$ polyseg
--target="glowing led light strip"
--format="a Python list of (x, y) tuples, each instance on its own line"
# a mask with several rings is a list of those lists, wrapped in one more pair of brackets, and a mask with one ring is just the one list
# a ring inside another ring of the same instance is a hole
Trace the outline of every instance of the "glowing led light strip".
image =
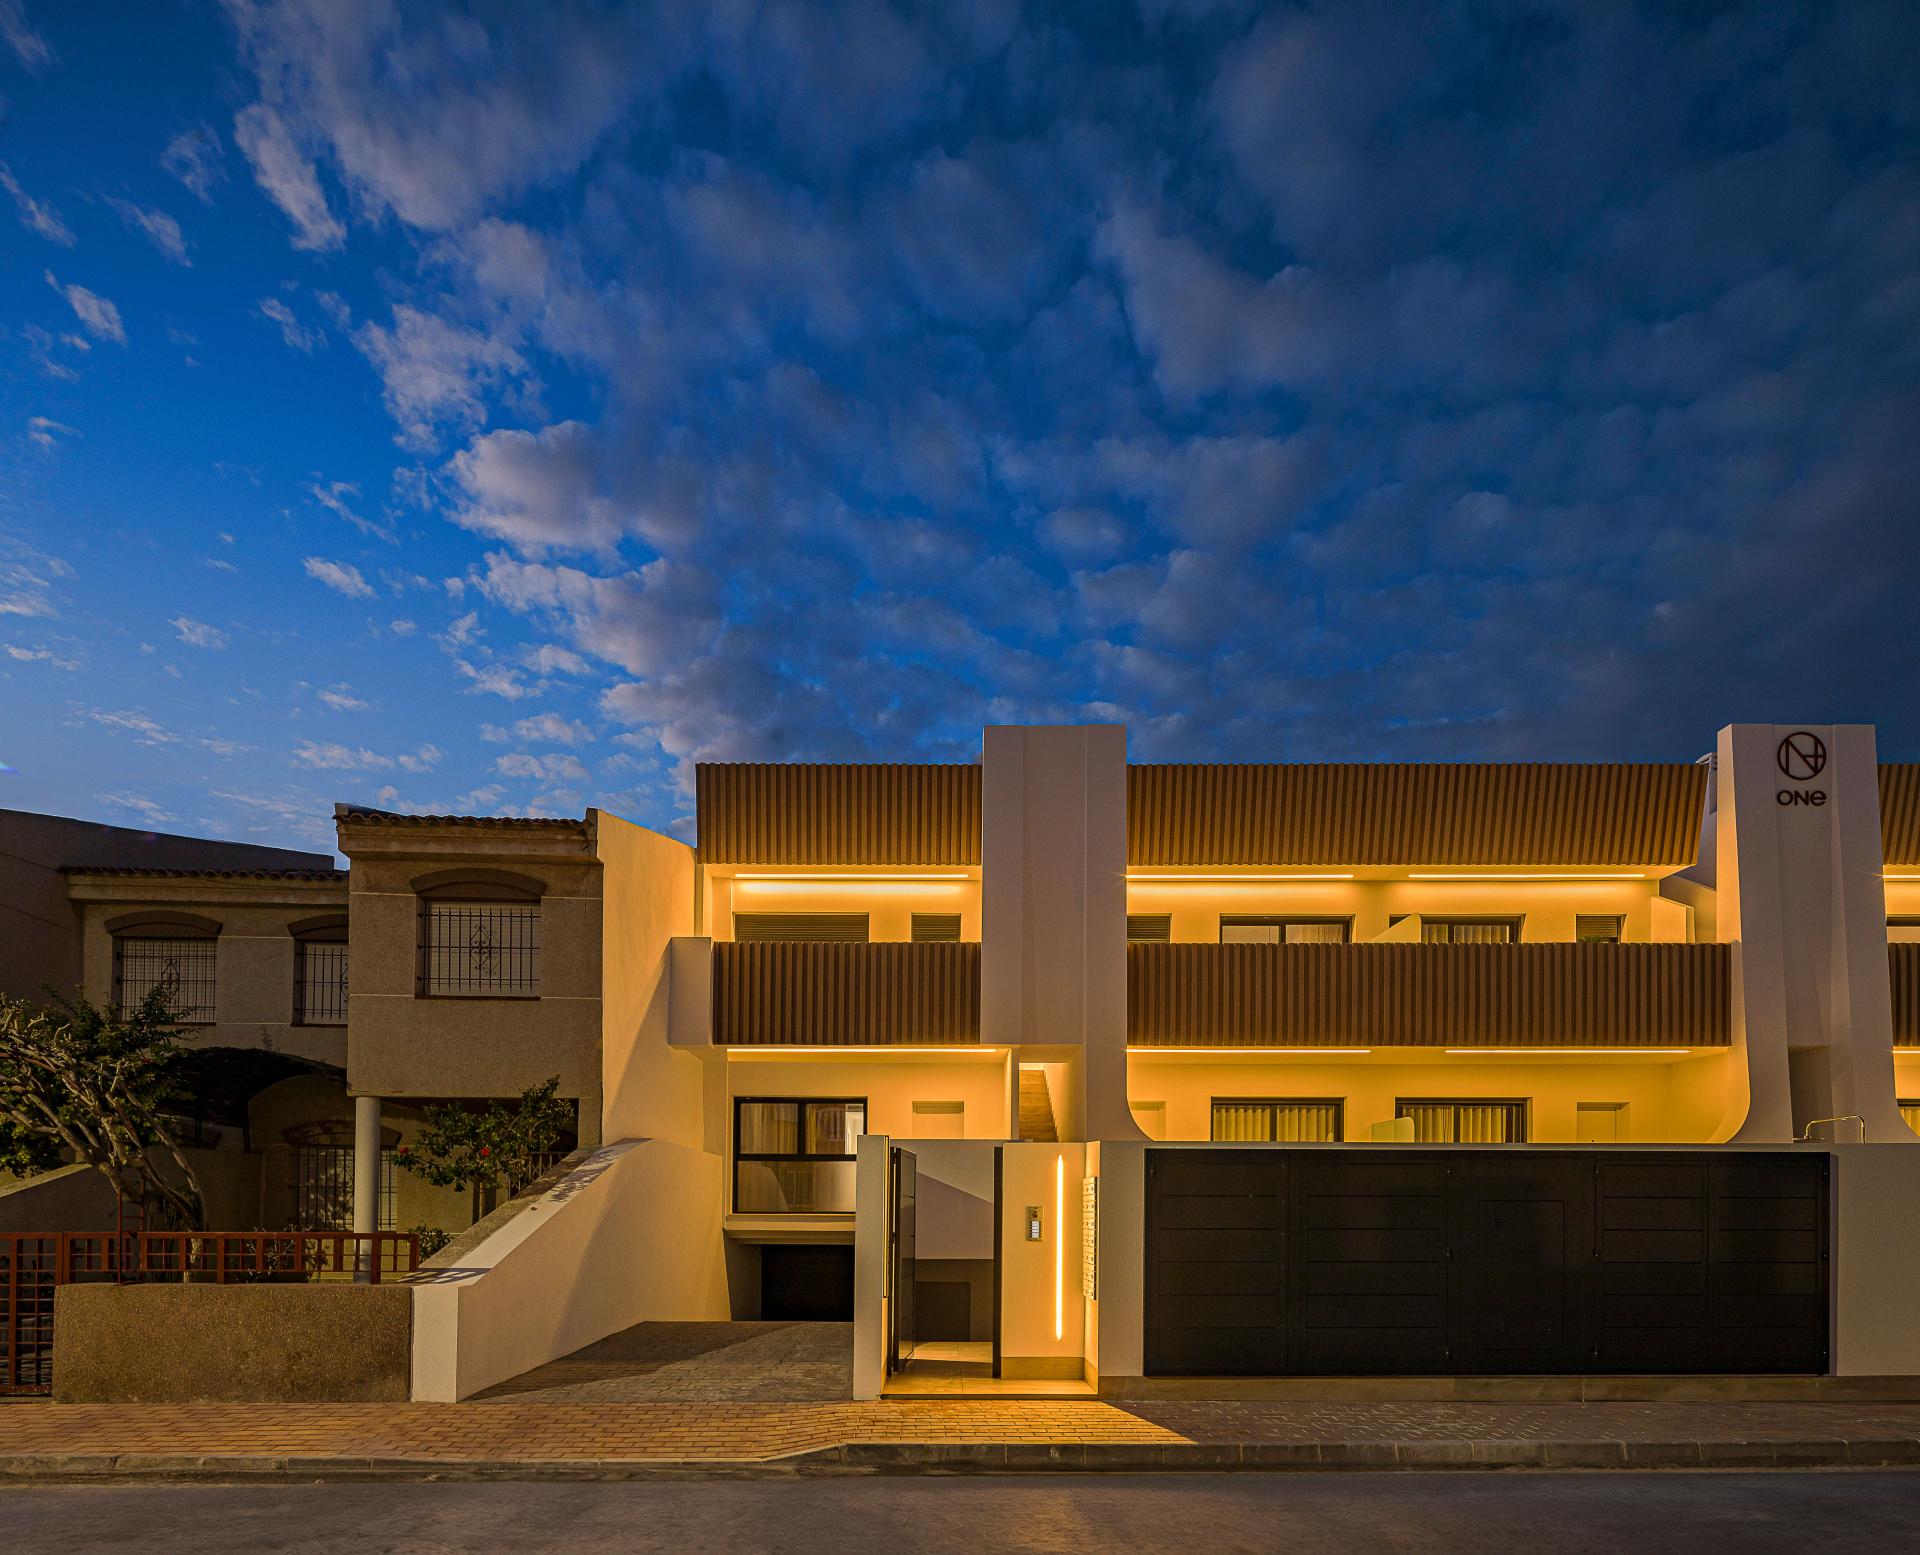
[(1901, 874), (1885, 873), (1882, 878), (1887, 881), (1901, 883), (1920, 883), (1920, 874)]
[(1369, 1054), (1372, 1050), (1368, 1048), (1295, 1048), (1248, 1046), (1171, 1046), (1140, 1044), (1130, 1044), (1128, 1052), (1140, 1054), (1190, 1054), (1351, 1056)]
[(1461, 1055), (1508, 1055), (1531, 1056), (1551, 1055), (1602, 1056), (1679, 1055), (1689, 1054), (1694, 1050), (1686, 1047), (1674, 1048), (1497, 1048), (1493, 1047), (1465, 1048), (1444, 1048), (1446, 1054)]
[(1641, 880), (1649, 878), (1642, 872), (1572, 873), (1531, 872), (1527, 873), (1502, 872), (1408, 872), (1408, 880), (1460, 882), (1486, 881), (1491, 882), (1522, 882)]
[(1056, 1342), (1064, 1338), (1064, 1255), (1065, 1251), (1064, 1218), (1064, 1154), (1056, 1154), (1056, 1198), (1054, 1219), (1056, 1242), (1054, 1293), (1054, 1327)]
[(878, 1044), (844, 1045), (730, 1044), (725, 1047), (729, 1059), (775, 1058), (798, 1054), (870, 1055), (883, 1054), (903, 1054), (957, 1056), (1003, 1057), (1008, 1050), (1004, 1047), (983, 1047), (977, 1044), (921, 1045), (915, 1046)]
[(1219, 874), (1183, 873), (1173, 874), (1136, 873), (1129, 872), (1125, 877), (1128, 882), (1149, 884), (1166, 883), (1182, 884), (1234, 882), (1285, 883), (1299, 881), (1350, 881), (1356, 877), (1351, 873), (1241, 873)]
[(964, 881), (972, 878), (966, 872), (936, 873), (904, 872), (896, 873), (832, 873), (785, 872), (781, 873), (738, 873), (729, 878), (742, 882), (852, 882), (875, 883), (894, 881)]

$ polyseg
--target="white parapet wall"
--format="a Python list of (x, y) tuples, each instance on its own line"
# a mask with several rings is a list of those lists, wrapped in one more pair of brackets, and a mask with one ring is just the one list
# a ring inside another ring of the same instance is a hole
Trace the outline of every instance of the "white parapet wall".
[(1915, 1306), (1920, 1291), (1920, 1236), (1914, 1233), (1920, 1213), (1920, 1151), (1904, 1143), (1834, 1146), (1833, 1373), (1839, 1376), (1920, 1376), (1920, 1309)]
[(724, 1162), (715, 1154), (657, 1140), (629, 1140), (604, 1145), (452, 1267), (432, 1271), (415, 1287), (411, 1393), (414, 1401), (457, 1401), (642, 1321), (725, 1320), (731, 1313), (721, 1223), (725, 1183)]

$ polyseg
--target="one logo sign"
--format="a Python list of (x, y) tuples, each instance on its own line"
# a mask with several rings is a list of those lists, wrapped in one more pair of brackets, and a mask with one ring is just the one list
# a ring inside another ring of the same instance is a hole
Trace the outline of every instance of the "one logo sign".
[(1827, 763), (1827, 750), (1823, 741), (1816, 735), (1807, 731), (1797, 731), (1786, 736), (1779, 743), (1776, 755), (1778, 767), (1787, 778), (1794, 781), (1807, 781), (1819, 776)]

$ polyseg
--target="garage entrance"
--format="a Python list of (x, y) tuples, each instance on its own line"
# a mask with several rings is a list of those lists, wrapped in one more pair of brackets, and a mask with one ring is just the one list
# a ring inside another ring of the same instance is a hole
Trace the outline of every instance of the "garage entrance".
[(1240, 1148), (1147, 1151), (1145, 1365), (1148, 1375), (1412, 1375), (1574, 1373), (1822, 1373), (1828, 1368), (1828, 1158), (1824, 1153)]

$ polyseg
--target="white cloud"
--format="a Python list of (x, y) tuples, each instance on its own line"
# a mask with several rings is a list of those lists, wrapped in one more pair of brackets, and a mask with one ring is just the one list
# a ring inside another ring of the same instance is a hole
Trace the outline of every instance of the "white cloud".
[(27, 21), (22, 0), (0, 0), (0, 41), (4, 41), (25, 69), (36, 74), (54, 61), (54, 51), (42, 35)]
[(72, 247), (76, 240), (57, 210), (49, 203), (35, 199), (27, 193), (4, 162), (0, 162), (0, 185), (13, 199), (21, 223), (42, 238), (63, 246)]
[(551, 549), (611, 552), (627, 532), (643, 533), (655, 546), (668, 536), (660, 530), (681, 531), (679, 522), (650, 527), (644, 513), (620, 507), (602, 493), (601, 455), (594, 432), (580, 421), (565, 421), (535, 433), (508, 428), (481, 435), (452, 459), (450, 468), (464, 495), (464, 504), (451, 515), (461, 526), (508, 541), (525, 554), (540, 555)]
[(318, 769), (337, 770), (387, 770), (397, 768), (410, 772), (425, 772), (442, 758), (443, 752), (431, 744), (423, 744), (414, 752), (391, 756), (372, 751), (364, 747), (351, 747), (341, 743), (301, 740), (295, 748), (292, 758), (297, 764)]
[(59, 654), (50, 649), (30, 649), (12, 643), (0, 644), (0, 648), (8, 657), (20, 662), (39, 662), (46, 663), (55, 668), (71, 671), (79, 669), (79, 661)]
[(183, 130), (173, 137), (160, 155), (160, 165), (204, 203), (211, 203), (213, 189), (226, 178), (221, 142), (217, 133), (210, 125), (202, 123)]
[(0, 615), (48, 618), (58, 614), (54, 601), (54, 593), (59, 584), (73, 576), (73, 569), (61, 560), (36, 550), (17, 535), (0, 528)]
[(381, 539), (392, 545), (398, 542), (392, 530), (360, 515), (350, 505), (347, 498), (359, 496), (359, 487), (354, 483), (342, 481), (327, 483), (316, 481), (309, 486), (310, 493), (317, 502), (364, 533)]
[(234, 139), (251, 165), (257, 185), (294, 223), (293, 247), (320, 252), (341, 246), (347, 231), (331, 212), (312, 160), (300, 150), (279, 114), (263, 103), (255, 103), (241, 110), (234, 120)]
[(505, 743), (514, 737), (522, 741), (574, 746), (592, 741), (592, 732), (584, 723), (568, 720), (558, 714), (549, 712), (520, 719), (509, 728), (493, 725), (483, 725), (481, 732), (482, 738), (492, 743)]
[(277, 325), (286, 346), (304, 353), (310, 353), (324, 338), (303, 325), (284, 301), (269, 296), (258, 303), (256, 313)]
[(350, 598), (372, 598), (374, 591), (356, 566), (311, 556), (304, 559), (303, 567), (308, 575), (328, 587)]
[(225, 648), (230, 640), (227, 633), (213, 626), (193, 619), (182, 614), (169, 620), (180, 640), (189, 645), (201, 648), (217, 650)]
[(88, 333), (98, 339), (110, 340), (125, 346), (127, 338), (120, 314), (114, 303), (77, 284), (62, 285), (49, 270), (43, 273), (48, 284), (67, 301)]
[(73, 427), (44, 416), (33, 416), (28, 419), (28, 435), (31, 441), (44, 449), (50, 450), (55, 447), (59, 436), (79, 436), (77, 430)]
[(127, 226), (145, 236), (164, 257), (183, 266), (191, 265), (184, 236), (177, 220), (170, 215), (157, 209), (141, 206), (129, 200), (108, 196), (105, 201), (121, 218)]
[(96, 802), (114, 810), (135, 816), (151, 826), (179, 820), (177, 815), (150, 797), (130, 792), (109, 792), (95, 795)]
[(564, 674), (582, 676), (589, 672), (589, 665), (579, 654), (554, 644), (542, 644), (523, 653), (523, 661), (538, 674)]
[(116, 710), (97, 708), (77, 709), (77, 717), (96, 724), (112, 732), (130, 735), (140, 744), (152, 746), (181, 744), (181, 737), (146, 714), (135, 710)]
[(524, 374), (527, 364), (511, 342), (406, 304), (393, 307), (391, 328), (370, 322), (354, 334), (354, 342), (381, 375), (386, 408), (401, 430), (399, 440), (405, 446), (425, 449), (434, 445), (437, 428), (445, 424), (464, 428), (482, 423), (486, 415), (484, 393), (505, 378)]
[(321, 690), (318, 694), (318, 700), (335, 711), (355, 711), (366, 710), (369, 704), (365, 701), (352, 695), (350, 686), (342, 685)]
[(519, 700), (539, 694), (538, 688), (527, 685), (511, 667), (496, 664), (476, 665), (466, 660), (457, 658), (453, 662), (456, 670), (473, 683), (469, 688), (473, 693), (498, 695), (509, 700)]
[(417, 633), (417, 623), (409, 619), (395, 619), (389, 623), (389, 629), (396, 637), (411, 637)]
[(512, 753), (498, 758), (494, 765), (503, 776), (548, 781), (587, 781), (588, 771), (575, 757), (561, 753), (538, 756), (526, 753)]

